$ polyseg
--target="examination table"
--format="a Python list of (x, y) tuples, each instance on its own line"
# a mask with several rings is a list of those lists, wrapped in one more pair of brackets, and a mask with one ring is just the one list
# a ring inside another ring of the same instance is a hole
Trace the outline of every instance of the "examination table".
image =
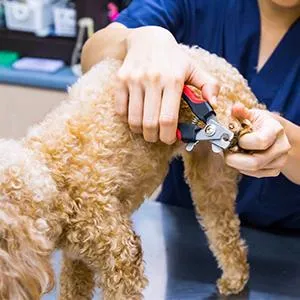
[[(220, 274), (215, 261), (207, 245), (206, 239), (195, 218), (193, 211), (165, 205), (155, 202), (147, 202), (135, 213), (133, 218), (137, 232), (141, 235), (146, 263), (146, 270), (150, 283), (145, 292), (145, 300), (201, 300), (228, 299), (277, 300), (300, 299), (300, 236), (296, 233), (278, 233), (261, 231), (251, 228), (242, 228), (242, 235), (246, 240), (249, 247), (249, 260), (251, 267), (251, 276), (247, 287), (241, 295), (229, 297), (222, 297), (218, 295), (215, 285), (216, 280)], [(59, 271), (60, 252), (54, 254), (54, 263), (57, 274)], [(45, 296), (43, 300), (57, 299), (56, 290)], [(95, 294), (95, 299), (100, 299), (98, 290)]]

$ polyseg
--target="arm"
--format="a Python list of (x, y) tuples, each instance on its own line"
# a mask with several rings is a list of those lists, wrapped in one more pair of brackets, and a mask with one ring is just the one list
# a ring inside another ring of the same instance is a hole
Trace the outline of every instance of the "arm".
[(81, 61), (82, 69), (84, 73), (88, 71), (91, 67), (107, 57), (123, 60), (126, 54), (126, 40), (131, 30), (127, 28), (123, 25), (119, 23), (112, 23), (105, 28), (95, 33), (85, 44), (82, 51)]
[(170, 145), (176, 141), (176, 131), (182, 90), (185, 83), (190, 84), (202, 90), (203, 96), (211, 102), (218, 93), (218, 86), (215, 79), (207, 72), (196, 67), (192, 60), (178, 44), (172, 32), (180, 18), (180, 9), (181, 1), (165, 0), (135, 0), (121, 15), (117, 20), (132, 28), (130, 29), (119, 23), (114, 23), (94, 34), (84, 46), (82, 54), (82, 67), (84, 72), (88, 71), (91, 67), (107, 57), (118, 59), (123, 61), (122, 65), (118, 71), (115, 87), (116, 111), (128, 123), (131, 130), (136, 133), (142, 133), (146, 141), (153, 142), (159, 140)]
[[(105, 28), (95, 33), (86, 43), (83, 48), (81, 61), (83, 72), (87, 71), (94, 65), (107, 57), (124, 60), (127, 52), (127, 47), (126, 43), (129, 35), (136, 28), (144, 27), (163, 28), (174, 36), (175, 36), (184, 13), (181, 1), (167, 0), (133, 0), (127, 8), (122, 11), (116, 22), (109, 25)], [(150, 40), (154, 39), (155, 35), (150, 36)]]

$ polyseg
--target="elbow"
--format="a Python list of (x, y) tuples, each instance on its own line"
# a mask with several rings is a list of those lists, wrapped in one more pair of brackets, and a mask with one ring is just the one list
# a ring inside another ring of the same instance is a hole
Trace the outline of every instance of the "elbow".
[(97, 59), (95, 53), (97, 53), (98, 51), (98, 55), (99, 57), (99, 41), (98, 34), (101, 32), (97, 32), (86, 41), (83, 46), (81, 54), (81, 64), (82, 72), (85, 73), (95, 64), (97, 63)]
[(102, 60), (108, 57), (123, 60), (126, 54), (126, 49), (125, 40), (129, 31), (127, 28), (119, 24), (111, 24), (106, 27), (102, 29), (97, 32), (87, 40), (82, 49), (81, 62), (82, 72), (85, 73), (94, 65), (98, 63)]

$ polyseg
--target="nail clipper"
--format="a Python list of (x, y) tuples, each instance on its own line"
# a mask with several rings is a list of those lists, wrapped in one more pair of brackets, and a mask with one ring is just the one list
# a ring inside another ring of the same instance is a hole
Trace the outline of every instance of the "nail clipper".
[[(218, 153), (229, 148), (234, 137), (233, 132), (223, 126), (217, 121), (216, 114), (209, 102), (202, 98), (196, 95), (188, 86), (184, 86), (182, 95), (182, 99), (186, 102), (193, 113), (196, 117), (195, 124), (191, 123), (179, 123), (177, 131), (177, 138), (187, 144), (186, 149), (188, 151), (192, 151), (195, 146), (201, 141), (209, 141), (212, 145), (212, 152)], [(198, 125), (197, 123), (203, 124), (203, 126)]]

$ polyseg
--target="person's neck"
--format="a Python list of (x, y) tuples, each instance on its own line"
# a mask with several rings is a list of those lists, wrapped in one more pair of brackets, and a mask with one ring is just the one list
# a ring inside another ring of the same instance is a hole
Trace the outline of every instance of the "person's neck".
[(258, 0), (261, 22), (261, 31), (260, 40), (259, 55), (257, 65), (257, 71), (260, 71), (284, 36), (288, 31), (290, 27), (296, 20), (300, 14), (300, 6), (292, 8), (285, 8), (275, 4), (272, 0)]
[(300, 6), (294, 7), (289, 8), (280, 6), (270, 0), (258, 0), (261, 18), (261, 22), (271, 29), (271, 28), (275, 28), (287, 31), (289, 28), (296, 20), (300, 15)]

